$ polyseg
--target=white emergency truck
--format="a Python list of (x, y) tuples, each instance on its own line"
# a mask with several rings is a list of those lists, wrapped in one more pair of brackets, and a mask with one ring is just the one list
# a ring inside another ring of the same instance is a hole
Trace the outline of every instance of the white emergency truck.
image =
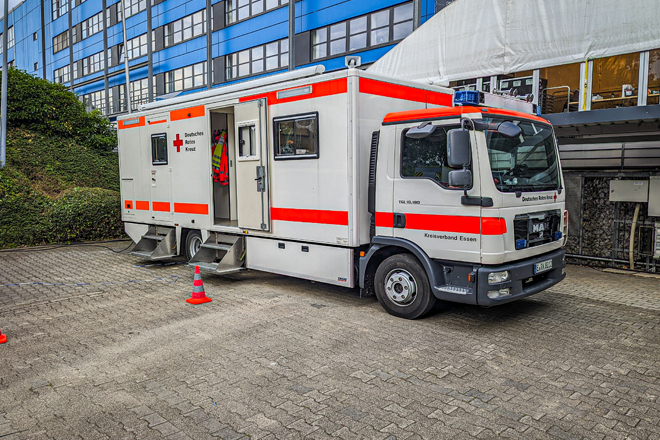
[[(403, 318), (421, 318), (439, 300), (490, 306), (507, 302), (545, 290), (565, 278), (564, 243), (567, 225), (561, 169), (553, 129), (547, 121), (531, 114), (482, 106), (454, 106), (454, 90), (381, 77), (353, 68), (328, 74), (317, 66), (142, 105), (140, 112), (123, 116), (118, 122), (122, 205), (126, 232), (136, 243), (133, 254), (153, 261), (185, 254), (190, 264), (215, 273), (254, 269), (361, 289), (364, 294), (374, 293), (387, 312)], [(212, 134), (227, 130), (228, 181), (223, 184), (212, 180)]]

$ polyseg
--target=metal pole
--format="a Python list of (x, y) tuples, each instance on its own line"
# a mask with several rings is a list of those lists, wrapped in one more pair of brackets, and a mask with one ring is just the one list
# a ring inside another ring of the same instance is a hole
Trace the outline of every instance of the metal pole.
[(295, 0), (289, 0), (289, 34), (288, 38), (289, 48), (289, 66), (288, 70), (292, 72), (295, 68)]
[[(153, 102), (154, 98), (153, 93), (153, 64), (152, 43), (153, 39), (152, 18), (152, 0), (147, 0), (147, 36), (148, 34), (147, 43), (148, 69), (148, 102)], [(208, 16), (207, 19), (208, 22)]]
[[(131, 107), (130, 86), (129, 64), (128, 60), (127, 45), (126, 22), (126, 18), (124, 0), (120, 0), (122, 15), (123, 46), (124, 48), (124, 66), (126, 83), (125, 90), (125, 94), (127, 105), (129, 115), (132, 111)], [(148, 45), (152, 44), (148, 41)]]
[(2, 90), (0, 114), (1, 116), (0, 141), (0, 168), (4, 168), (6, 161), (6, 148), (7, 126), (7, 75), (8, 65), (7, 60), (8, 46), (8, 40), (7, 36), (8, 32), (8, 0), (4, 0), (3, 30), (2, 39), (3, 43), (2, 64)]

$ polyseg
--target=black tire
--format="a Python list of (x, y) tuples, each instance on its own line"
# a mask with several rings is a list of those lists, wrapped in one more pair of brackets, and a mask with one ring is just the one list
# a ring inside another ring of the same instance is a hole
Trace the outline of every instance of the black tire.
[(432, 293), (426, 272), (415, 256), (404, 253), (390, 256), (380, 264), (375, 274), (375, 292), (378, 300), (384, 309), (393, 316), (408, 319), (414, 319), (422, 317), (430, 311), (436, 303), (437, 299)]
[(188, 232), (185, 239), (185, 244), (184, 248), (186, 257), (189, 262), (198, 250), (199, 250), (199, 246), (203, 243), (201, 233), (198, 231), (194, 230)]

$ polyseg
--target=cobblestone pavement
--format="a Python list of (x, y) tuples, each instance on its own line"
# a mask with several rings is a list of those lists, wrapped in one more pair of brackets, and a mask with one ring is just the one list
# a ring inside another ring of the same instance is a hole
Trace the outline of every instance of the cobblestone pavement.
[[(258, 272), (203, 277), (206, 289), (213, 302), (199, 306), (188, 305), (193, 271), (181, 264), (140, 267), (144, 261), (100, 247), (78, 247), (53, 250), (0, 254), (0, 327), (10, 340), (0, 347), (0, 439), (145, 438), (192, 439), (284, 438), (455, 439), (467, 438), (574, 439), (660, 439), (660, 281), (569, 266), (567, 280), (550, 291), (517, 302), (490, 309), (459, 305), (449, 305), (423, 320), (407, 321), (389, 316), (373, 298), (359, 299), (356, 291)], [(120, 250), (127, 243), (108, 245)]]

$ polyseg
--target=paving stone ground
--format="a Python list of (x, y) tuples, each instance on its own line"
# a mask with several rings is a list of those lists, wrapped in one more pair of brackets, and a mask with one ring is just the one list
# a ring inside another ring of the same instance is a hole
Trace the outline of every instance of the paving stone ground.
[[(181, 264), (147, 266), (137, 258), (101, 247), (73, 247), (0, 254), (0, 327), (10, 340), (0, 347), (0, 439), (130, 439), (134, 438), (211, 439), (365, 438), (370, 439), (660, 439), (660, 281), (570, 266), (567, 280), (551, 290), (521, 301), (489, 309), (452, 304), (419, 321), (407, 321), (388, 316), (374, 298), (359, 298), (357, 291), (258, 272), (204, 277), (206, 292), (214, 301), (197, 307), (186, 304), (192, 288), (192, 270)], [(128, 243), (106, 244), (118, 251)]]

